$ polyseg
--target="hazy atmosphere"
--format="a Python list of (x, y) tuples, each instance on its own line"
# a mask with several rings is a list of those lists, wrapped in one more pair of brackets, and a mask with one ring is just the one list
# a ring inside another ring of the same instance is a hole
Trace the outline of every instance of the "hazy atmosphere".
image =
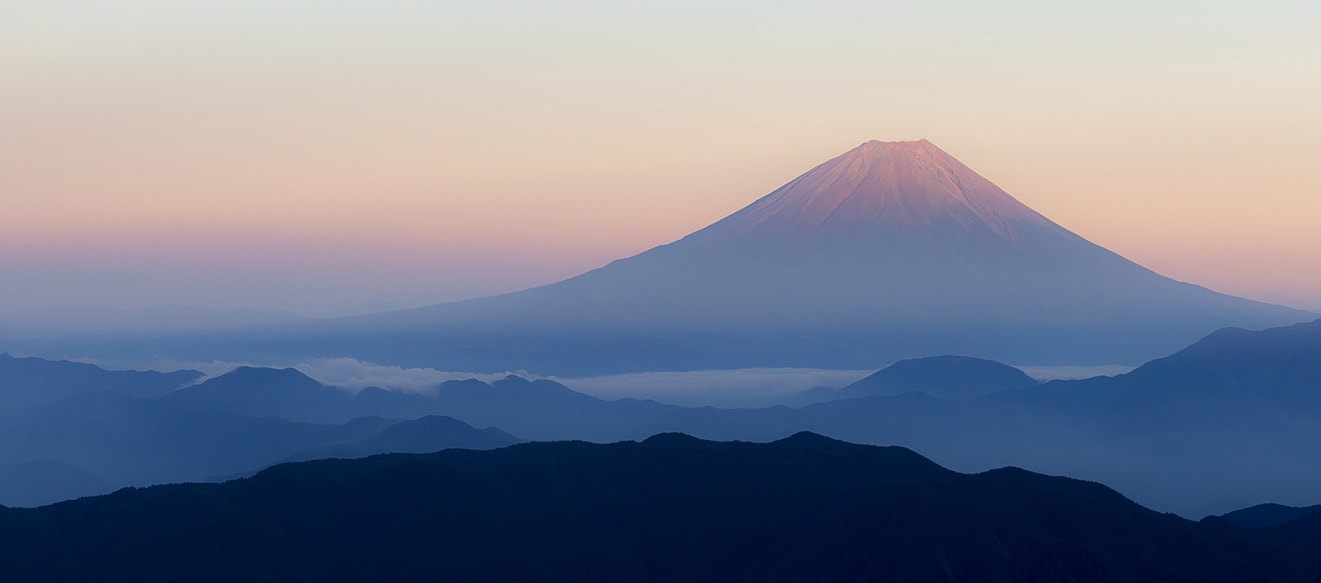
[(278, 309), (319, 317), (424, 305), (548, 283), (672, 240), (717, 220), (828, 158), (869, 139), (929, 139), (1044, 215), (1091, 240), (1168, 276), (1238, 295), (1308, 309), (1321, 308), (1320, 181), (1304, 172), (1321, 156), (1321, 8), (1310, 2), (1124, 2), (1093, 6), (1040, 2), (922, 4), (681, 2), (639, 6), (592, 2), (131, 2), (16, 1), (0, 6), (0, 127), (0, 192), (7, 210), (0, 218), (1, 314), (35, 306), (146, 307), (168, 305)]
[(691, 583), (885, 581), (1316, 583), (1321, 580), (1321, 85), (1321, 4), (1310, 2), (860, 2), (330, 1), (0, 0), (0, 580), (10, 581), (495, 581)]

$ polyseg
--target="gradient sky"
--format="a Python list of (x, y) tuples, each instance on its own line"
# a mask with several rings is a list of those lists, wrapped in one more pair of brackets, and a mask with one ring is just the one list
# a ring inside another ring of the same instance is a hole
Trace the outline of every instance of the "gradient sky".
[(387, 305), (420, 305), (549, 282), (677, 238), (743, 206), (813, 166), (866, 140), (929, 139), (1037, 210), (1081, 235), (1169, 276), (1252, 298), (1317, 310), (1321, 301), (1321, 6), (1314, 2), (786, 2), (378, 1), (122, 1), (4, 0), (0, 13), (0, 313), (38, 305), (146, 306), (168, 304), (281, 308), (318, 316)]

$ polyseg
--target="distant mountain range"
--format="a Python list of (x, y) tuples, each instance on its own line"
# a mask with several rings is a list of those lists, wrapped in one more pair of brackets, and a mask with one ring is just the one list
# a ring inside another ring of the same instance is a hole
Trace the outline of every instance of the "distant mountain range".
[[(1151, 506), (1197, 517), (1268, 501), (1302, 505), (1318, 503), (1321, 469), (1314, 460), (1321, 434), (1321, 321), (1258, 331), (1221, 330), (1175, 354), (1114, 377), (1040, 383), (1004, 364), (962, 357), (938, 357), (900, 362), (844, 390), (814, 390), (799, 408), (724, 409), (683, 407), (633, 399), (609, 401), (578, 393), (557, 382), (510, 377), (490, 384), (474, 380), (445, 382), (426, 392), (400, 392), (374, 388), (353, 392), (323, 385), (296, 370), (246, 367), (164, 394), (170, 387), (198, 373), (117, 373), (85, 365), (0, 357), (0, 378), (14, 377), (4, 369), (43, 367), (51, 375), (43, 386), (66, 386), (59, 374), (141, 378), (145, 388), (137, 397), (115, 392), (51, 392), (52, 398), (5, 423), (0, 431), (0, 465), (51, 461), (84, 471), (119, 486), (240, 474), (283, 460), (427, 450), (444, 446), (493, 447), (512, 439), (616, 441), (675, 431), (710, 439), (768, 441), (806, 430), (854, 442), (910, 446), (961, 472), (1008, 465), (1102, 481)], [(435, 440), (417, 439), (413, 450), (375, 437), (402, 420), (429, 415), (450, 417), (472, 426), (453, 436), (439, 422), (428, 425)], [(0, 399), (35, 393), (25, 387), (0, 387)], [(87, 387), (107, 386), (84, 378)]]
[(112, 342), (79, 341), (38, 343), (30, 352), (48, 355), (193, 359), (275, 364), (342, 356), (378, 363), (478, 372), (520, 370), (566, 377), (632, 372), (777, 367), (859, 369), (908, 358), (952, 354), (1037, 365), (1134, 365), (1171, 352), (1221, 327), (1263, 328), (1314, 319), (1308, 312), (1236, 298), (1166, 278), (1086, 240), (1038, 214), (927, 140), (912, 142), (868, 142), (814, 168), (742, 210), (681, 239), (562, 282), (499, 296), (362, 316)]
[(1308, 516), (1279, 526), (1251, 529), (1215, 518), (1196, 523), (1151, 511), (1098, 484), (1005, 468), (974, 475), (951, 472), (905, 448), (859, 446), (804, 433), (769, 444), (707, 442), (674, 433), (609, 446), (570, 442), (519, 445), (487, 452), (460, 451), (280, 465), (243, 481), (133, 489), (32, 510), (0, 509), (0, 561), (8, 578), (25, 581), (111, 580), (278, 581), (482, 580), (595, 581), (1081, 581), (1314, 582), (1321, 573), (1321, 516)]
[[(296, 422), (277, 416), (240, 414), (222, 407), (193, 407), (175, 395), (187, 395), (190, 389), (172, 393), (181, 385), (196, 380), (201, 374), (189, 370), (172, 373), (108, 371), (92, 365), (0, 356), (0, 401), (8, 405), (0, 416), (0, 504), (28, 506), (106, 492), (122, 486), (204, 480), (214, 476), (250, 472), (284, 460), (317, 457), (355, 457), (387, 452), (423, 452), (455, 447), (487, 449), (516, 443), (520, 440), (497, 429), (476, 429), (459, 420), (405, 414), (412, 421), (366, 417), (322, 424)], [(245, 376), (242, 370), (214, 383), (220, 386)], [(331, 394), (340, 392), (314, 383), (319, 391)], [(275, 389), (263, 397), (273, 397), (281, 392)]]
[(0, 420), (22, 415), (34, 408), (72, 396), (109, 391), (136, 397), (150, 398), (159, 397), (203, 378), (203, 374), (196, 371), (179, 371), (168, 373), (149, 371), (110, 371), (91, 364), (47, 360), (36, 358), (16, 358), (0, 352)]

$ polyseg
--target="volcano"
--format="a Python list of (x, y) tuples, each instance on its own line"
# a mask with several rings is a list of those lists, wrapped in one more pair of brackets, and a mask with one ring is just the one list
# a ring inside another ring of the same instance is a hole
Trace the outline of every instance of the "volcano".
[(1166, 278), (1078, 236), (1027, 207), (929, 141), (868, 142), (814, 168), (734, 214), (681, 239), (562, 282), (514, 293), (409, 310), (289, 326), (273, 336), (257, 357), (276, 347), (370, 359), (374, 361), (477, 371), (519, 370), (563, 374), (769, 366), (875, 368), (897, 359), (956, 353), (1022, 364), (1134, 364), (1172, 352), (1223, 326), (1259, 328), (1310, 319), (1304, 312), (1229, 296)]

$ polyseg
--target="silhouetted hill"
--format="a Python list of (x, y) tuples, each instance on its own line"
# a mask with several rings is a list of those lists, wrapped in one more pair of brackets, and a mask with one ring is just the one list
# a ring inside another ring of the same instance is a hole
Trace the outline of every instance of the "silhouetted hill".
[[(479, 430), (453, 418), (431, 417), (402, 422), (366, 414), (329, 423), (294, 422), (280, 415), (316, 420), (350, 417), (358, 398), (338, 389), (326, 387), (294, 370), (242, 368), (202, 384), (175, 391), (157, 399), (144, 399), (113, 391), (79, 393), (28, 410), (0, 424), (0, 504), (28, 505), (105, 492), (116, 487), (208, 479), (214, 476), (250, 472), (290, 458), (355, 457), (395, 451), (420, 452), (456, 447), (487, 449), (520, 441), (495, 427)], [(127, 390), (149, 390), (169, 375), (134, 373), (119, 376), (84, 364), (70, 367), (96, 381), (107, 375), (116, 380), (145, 379), (143, 387), (127, 386)], [(410, 395), (394, 393), (379, 406), (362, 409), (399, 410), (413, 405)], [(22, 364), (63, 374), (65, 363), (32, 360)], [(373, 393), (361, 394), (365, 405), (377, 404)]]
[(1202, 391), (1244, 394), (1261, 399), (1280, 400), (1280, 404), (1299, 406), (1321, 411), (1321, 390), (1316, 390), (1321, 376), (1321, 319), (1315, 321), (1261, 331), (1222, 329), (1171, 356), (1152, 361), (1124, 376), (1132, 382), (1160, 386), (1165, 391), (1175, 391), (1195, 387)]
[(203, 479), (210, 476), (245, 471), (275, 463), (299, 451), (318, 446), (340, 443), (353, 443), (377, 433), (398, 421), (375, 418), (358, 419), (339, 425), (298, 423), (275, 417), (247, 417), (224, 411), (182, 409), (160, 399), (140, 399), (116, 393), (107, 392), (76, 396), (35, 410), (6, 424), (0, 432), (0, 463), (11, 464), (34, 460), (49, 460), (86, 470), (116, 485), (141, 485)]
[(248, 479), (221, 484), (193, 484), (132, 490), (30, 510), (0, 510), (0, 565), (14, 580), (188, 580), (373, 581), (388, 580), (689, 581), (1262, 581), (1314, 581), (1321, 572), (1321, 539), (1237, 528), (1226, 522), (1196, 523), (1146, 510), (1102, 485), (1008, 469), (970, 475), (951, 472), (904, 448), (852, 445), (805, 433), (770, 444), (714, 443), (674, 434), (618, 444), (536, 443), (483, 452), (456, 450), (426, 455), (395, 455), (280, 465)]
[(300, 461), (331, 458), (352, 459), (387, 453), (427, 453), (453, 448), (480, 450), (493, 449), (519, 443), (519, 439), (497, 428), (477, 429), (466, 423), (450, 417), (430, 415), (416, 420), (399, 422), (353, 444), (338, 444), (309, 449), (292, 455), (284, 461)]
[(1246, 528), (1265, 528), (1283, 525), (1309, 516), (1321, 514), (1321, 504), (1307, 507), (1294, 507), (1275, 504), (1261, 504), (1252, 507), (1239, 510), (1222, 515), (1220, 518), (1239, 526)]
[(271, 416), (311, 423), (341, 423), (350, 419), (372, 416), (411, 419), (427, 415), (446, 415), (480, 426), (518, 425), (533, 439), (554, 439), (565, 436), (604, 441), (626, 438), (639, 438), (656, 432), (654, 420), (683, 408), (642, 401), (610, 402), (577, 392), (550, 380), (531, 381), (513, 375), (491, 383), (471, 379), (442, 382), (430, 393), (411, 393), (372, 388), (352, 393), (319, 383), (294, 369), (244, 368), (167, 395), (162, 401), (191, 409), (225, 411), (246, 416)]
[(1235, 329), (1219, 330), (1176, 354), (1151, 361), (1126, 374), (1075, 381), (1054, 381), (1039, 388), (1003, 394), (992, 398), (1096, 410), (1144, 407), (1149, 416), (1227, 415), (1241, 420), (1256, 411), (1267, 410), (1294, 415), (1321, 412), (1321, 391), (1315, 390), (1321, 380), (1321, 320), (1259, 331)]
[(21, 414), (41, 405), (55, 402), (73, 395), (110, 391), (146, 398), (158, 397), (201, 378), (202, 374), (195, 371), (179, 371), (168, 373), (152, 371), (111, 371), (89, 364), (33, 358), (16, 358), (6, 354), (0, 354), (0, 417)]
[[(86, 396), (0, 428), (0, 465), (46, 459), (81, 468), (119, 484), (199, 478), (250, 471), (316, 447), (321, 455), (357, 455), (358, 443), (382, 430), (384, 426), (346, 436), (330, 430), (307, 428), (308, 422), (338, 424), (357, 417), (415, 418), (427, 415), (445, 415), (479, 427), (496, 427), (528, 440), (578, 439), (607, 442), (675, 431), (710, 439), (768, 441), (806, 430), (861, 443), (898, 444), (919, 449), (947, 467), (969, 472), (1010, 465), (1105, 482), (1146, 505), (1200, 517), (1267, 501), (1303, 506), (1321, 502), (1321, 467), (1316, 462), (1316, 444), (1321, 442), (1321, 408), (1317, 404), (1321, 321), (1259, 332), (1220, 331), (1172, 356), (1152, 362), (1128, 374), (1077, 381), (1057, 381), (959, 402), (915, 392), (840, 400), (799, 408), (734, 409), (688, 408), (636, 400), (607, 401), (578, 393), (558, 383), (510, 377), (490, 384), (474, 380), (445, 382), (426, 394), (369, 389), (354, 393), (321, 385), (295, 371), (243, 369), (146, 404), (104, 396)], [(291, 416), (292, 427), (277, 419), (254, 420), (245, 416)], [(169, 464), (173, 473), (158, 472)]]
[(330, 388), (292, 368), (279, 369), (252, 367), (241, 367), (196, 385), (181, 389), (165, 396), (164, 400), (174, 405), (194, 409), (222, 410), (246, 416), (273, 416), (309, 422), (326, 422), (337, 417), (341, 420), (366, 415), (353, 415), (349, 402), (353, 399), (348, 393)]
[[(804, 429), (859, 443), (896, 444), (917, 448), (949, 467), (970, 472), (1009, 464), (1107, 482), (1143, 503), (1189, 516), (1205, 516), (1270, 500), (1299, 505), (1316, 504), (1321, 487), (1321, 467), (1316, 464), (1315, 445), (1321, 442), (1321, 407), (1316, 407), (1321, 321), (1259, 332), (1227, 331), (1217, 333), (1179, 353), (1150, 363), (1128, 374), (1075, 381), (1056, 381), (960, 402), (913, 393), (840, 400), (796, 409), (784, 407), (731, 410), (680, 407), (639, 400), (606, 401), (574, 392), (561, 384), (512, 377), (490, 384), (474, 380), (445, 382), (427, 395), (368, 389), (352, 395), (338, 389), (307, 387), (306, 394), (326, 397), (325, 407), (308, 409), (303, 420), (338, 421), (372, 415), (401, 418), (443, 414), (480, 427), (497, 427), (528, 440), (577, 439), (608, 442), (675, 430), (708, 439), (770, 441)], [(1022, 374), (1002, 365), (972, 361), (978, 369), (1004, 373), (1005, 382), (1022, 382)], [(290, 414), (290, 408), (243, 409), (263, 415)], [(944, 372), (936, 365), (922, 372), (938, 379)], [(958, 379), (963, 372), (956, 365), (949, 376)]]
[(959, 401), (980, 397), (994, 393), (1033, 387), (1041, 384), (1016, 368), (989, 360), (958, 356), (937, 356), (900, 361), (838, 391), (834, 398), (855, 398), (876, 395), (893, 395), (911, 391), (921, 391), (936, 397)]

